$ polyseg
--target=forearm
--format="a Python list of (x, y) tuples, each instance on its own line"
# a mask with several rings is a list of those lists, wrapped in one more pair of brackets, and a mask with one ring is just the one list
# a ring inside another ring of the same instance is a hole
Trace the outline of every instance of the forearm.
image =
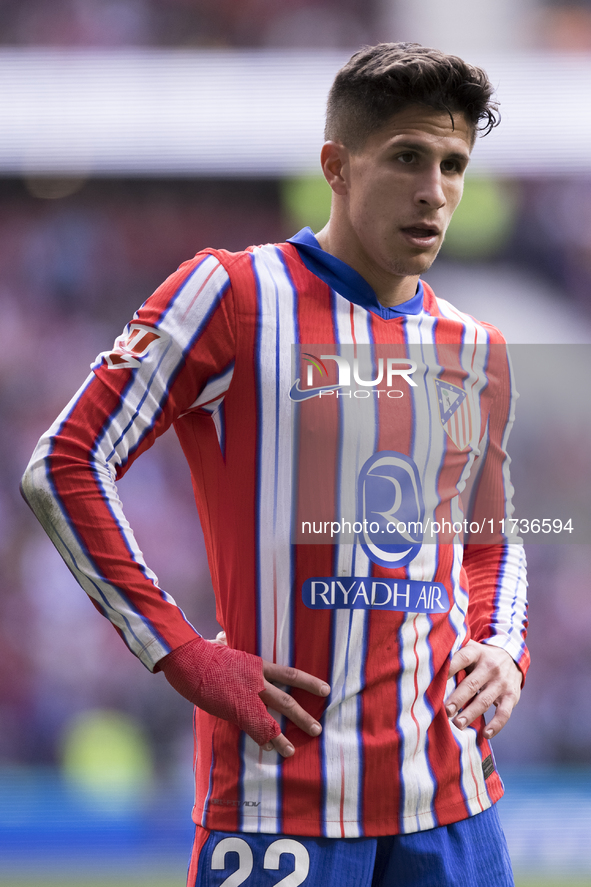
[(525, 677), (529, 664), (529, 654), (525, 642), (527, 631), (527, 587), (525, 554), (522, 545), (514, 543), (485, 546), (479, 545), (466, 546), (464, 556), (464, 566), (468, 580), (469, 600), (468, 619), (472, 640), (502, 648), (513, 658)]
[(95, 605), (113, 624), (130, 648), (150, 670), (172, 649), (195, 637), (196, 633), (172, 599), (159, 588), (157, 578), (146, 564), (122, 509), (115, 482), (115, 467), (107, 458), (107, 451), (112, 453), (117, 431), (103, 435), (100, 441), (92, 428), (102, 429), (107, 405), (101, 403), (104, 396), (98, 380), (90, 380), (39, 442), (23, 478), (21, 491), (73, 574)]

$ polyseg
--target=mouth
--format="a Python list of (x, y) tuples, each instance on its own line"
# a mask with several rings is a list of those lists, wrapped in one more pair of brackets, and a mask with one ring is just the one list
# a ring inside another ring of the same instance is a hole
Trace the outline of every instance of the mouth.
[(438, 227), (425, 224), (420, 224), (407, 227), (401, 229), (402, 233), (407, 241), (420, 248), (428, 248), (434, 245), (439, 237), (440, 231)]

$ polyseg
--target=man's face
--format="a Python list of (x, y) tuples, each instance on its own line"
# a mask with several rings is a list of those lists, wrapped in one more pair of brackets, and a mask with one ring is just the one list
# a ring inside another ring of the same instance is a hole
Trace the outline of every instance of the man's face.
[(454, 114), (454, 127), (448, 114), (419, 106), (411, 106), (392, 117), (385, 126), (371, 135), (358, 153), (348, 152), (342, 175), (347, 184), (346, 209), (352, 236), (351, 244), (362, 267), (379, 274), (384, 273), (403, 277), (421, 274), (429, 268), (441, 247), (445, 232), (462, 195), (464, 174), (472, 145), (472, 133), (463, 114)]

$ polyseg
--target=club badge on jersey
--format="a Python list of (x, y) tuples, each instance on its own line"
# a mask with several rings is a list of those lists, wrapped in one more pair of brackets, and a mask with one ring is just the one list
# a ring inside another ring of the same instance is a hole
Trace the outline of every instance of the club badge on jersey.
[(472, 435), (472, 417), (466, 392), (462, 389), (449, 383), (436, 379), (435, 383), (437, 388), (440, 417), (444, 430), (460, 451), (465, 450), (469, 445)]

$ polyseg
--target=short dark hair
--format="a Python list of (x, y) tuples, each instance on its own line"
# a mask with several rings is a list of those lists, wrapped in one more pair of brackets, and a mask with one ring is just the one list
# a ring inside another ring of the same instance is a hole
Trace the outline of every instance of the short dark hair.
[(501, 121), (497, 103), (491, 100), (494, 90), (485, 72), (455, 56), (414, 43), (382, 43), (375, 46), (366, 47), (354, 54), (344, 67), (337, 73), (328, 97), (325, 138), (340, 142), (353, 151), (360, 150), (370, 134), (379, 129), (395, 114), (412, 105), (422, 105), (431, 109), (448, 113), (453, 121), (453, 113), (463, 113), (471, 129), (473, 142), (478, 131), (487, 134)]

